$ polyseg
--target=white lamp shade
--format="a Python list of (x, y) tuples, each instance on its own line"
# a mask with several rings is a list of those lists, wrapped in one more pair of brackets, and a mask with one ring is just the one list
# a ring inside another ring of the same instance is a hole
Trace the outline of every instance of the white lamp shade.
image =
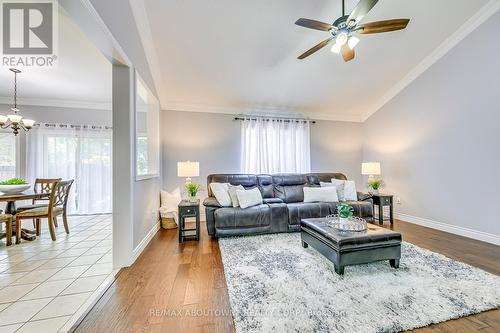
[(32, 128), (34, 126), (35, 122), (35, 120), (27, 119), (22, 119), (22, 121), (25, 127), (28, 128)]
[(192, 177), (198, 177), (199, 175), (199, 162), (195, 162), (185, 161), (183, 162), (177, 162), (177, 171), (178, 177), (187, 177), (185, 178)]
[(0, 124), (4, 124), (8, 121), (8, 117), (6, 116), (0, 115)]
[(378, 162), (369, 162), (365, 163), (362, 163), (362, 175), (379, 175), (381, 174), (381, 170), (380, 163)]
[(9, 120), (13, 123), (16, 124), (17, 124), (22, 120), (22, 116), (15, 114), (10, 114), (12, 115), (8, 115)]

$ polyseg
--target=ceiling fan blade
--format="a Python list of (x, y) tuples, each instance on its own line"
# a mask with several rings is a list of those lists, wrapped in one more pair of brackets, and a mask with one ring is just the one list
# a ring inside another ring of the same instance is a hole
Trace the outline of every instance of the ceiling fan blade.
[(314, 20), (304, 18), (300, 18), (294, 23), (297, 25), (308, 28), (323, 31), (328, 31), (332, 29), (334, 27), (330, 24)]
[(356, 32), (363, 34), (381, 33), (386, 32), (401, 30), (406, 28), (410, 20), (408, 19), (393, 19), (391, 20), (387, 20), (367, 23), (359, 26), (362, 28)]
[(378, 0), (360, 0), (356, 7), (354, 9), (349, 16), (347, 20), (347, 24), (349, 24), (352, 20), (355, 23), (351, 23), (350, 26), (354, 26), (354, 24), (358, 24), (371, 9), (377, 4)]
[(341, 52), (343, 58), (345, 62), (347, 62), (355, 58), (355, 51), (352, 49), (346, 44), (345, 43), (342, 47)]
[(310, 49), (304, 53), (299, 56), (298, 59), (303, 59), (307, 57), (321, 49), (329, 44), (330, 41), (334, 39), (335, 38), (331, 37), (321, 42)]

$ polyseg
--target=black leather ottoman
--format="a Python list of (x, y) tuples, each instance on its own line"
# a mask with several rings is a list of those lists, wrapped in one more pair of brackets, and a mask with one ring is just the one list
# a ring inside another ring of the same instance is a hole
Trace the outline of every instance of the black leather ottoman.
[(368, 263), (383, 260), (389, 260), (391, 266), (395, 268), (399, 268), (399, 262), (401, 255), (401, 242), (402, 238), (400, 233), (385, 229), (372, 224), (368, 224), (368, 230), (361, 232), (342, 232), (326, 225), (326, 218), (301, 219), (301, 236), (303, 248), (307, 248), (309, 244), (326, 257), (333, 262), (335, 270), (338, 274), (343, 274), (345, 265), (352, 265)]

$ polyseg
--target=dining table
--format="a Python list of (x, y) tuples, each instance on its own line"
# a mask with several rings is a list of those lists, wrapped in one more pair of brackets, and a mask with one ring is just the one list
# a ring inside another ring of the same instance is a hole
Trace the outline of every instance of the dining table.
[[(50, 195), (49, 193), (38, 193), (31, 190), (20, 193), (13, 194), (3, 193), (0, 192), (0, 202), (6, 202), (5, 213), (13, 216), (13, 235), (15, 235), (16, 228), (15, 217), (17, 211), (16, 206), (16, 202), (20, 201), (29, 200), (33, 200), (48, 199)], [(21, 231), (21, 237), (23, 240), (32, 241), (36, 239), (36, 231), (34, 230), (22, 228)], [(5, 237), (5, 233), (0, 234), (0, 238)]]

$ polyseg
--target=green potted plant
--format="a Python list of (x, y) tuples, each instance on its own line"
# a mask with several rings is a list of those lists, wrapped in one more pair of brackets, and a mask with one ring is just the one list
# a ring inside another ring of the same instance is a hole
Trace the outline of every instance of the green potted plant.
[(353, 214), (354, 208), (349, 204), (345, 203), (341, 203), (337, 205), (337, 212), (341, 223), (342, 222), (347, 222), (348, 219), (353, 216)]
[(188, 195), (188, 199), (191, 201), (195, 201), (196, 200), (196, 196), (200, 188), (200, 185), (195, 183), (186, 183), (185, 187)]
[(0, 182), (0, 192), (2, 192), (6, 194), (17, 194), (21, 193), (31, 187), (31, 186), (26, 180), (17, 178), (13, 178), (8, 180)]
[(378, 179), (374, 178), (368, 180), (368, 187), (372, 193), (379, 193), (380, 188), (384, 185), (384, 183), (382, 179)]

